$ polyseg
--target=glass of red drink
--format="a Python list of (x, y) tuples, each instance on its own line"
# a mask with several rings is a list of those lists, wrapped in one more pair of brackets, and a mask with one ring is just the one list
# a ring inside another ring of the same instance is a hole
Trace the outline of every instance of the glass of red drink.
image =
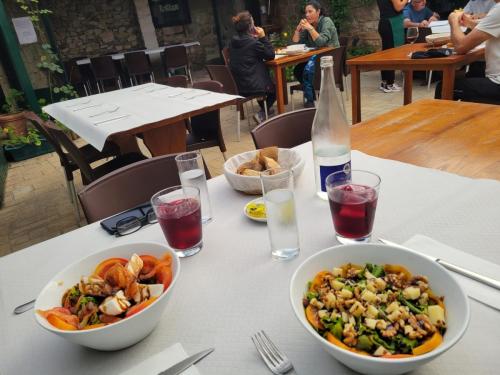
[(202, 247), (202, 232), (201, 213), (200, 192), (198, 188), (194, 187), (183, 187), (179, 185), (162, 190), (151, 197), (151, 203), (167, 241), (170, 247), (175, 250), (179, 257), (186, 257), (191, 256), (199, 252)]
[(350, 175), (346, 175), (343, 171), (330, 174), (326, 180), (327, 190), (332, 217), (337, 240), (341, 243), (366, 242), (370, 242), (381, 180), (379, 176), (371, 172), (359, 170), (352, 170)]

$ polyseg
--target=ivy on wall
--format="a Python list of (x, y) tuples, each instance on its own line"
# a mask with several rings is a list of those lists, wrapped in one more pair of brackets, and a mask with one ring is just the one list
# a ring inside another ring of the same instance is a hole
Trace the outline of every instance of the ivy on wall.
[(376, 0), (330, 0), (328, 1), (331, 11), (331, 16), (339, 32), (348, 30), (350, 25), (352, 21), (352, 15), (351, 10), (358, 5), (365, 6), (369, 6), (373, 4)]

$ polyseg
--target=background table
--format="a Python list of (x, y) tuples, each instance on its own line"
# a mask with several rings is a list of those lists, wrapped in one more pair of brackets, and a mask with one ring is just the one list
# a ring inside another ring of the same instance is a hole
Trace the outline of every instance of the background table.
[(398, 160), (426, 167), (444, 170), (466, 176), (477, 178), (493, 178), (500, 181), (500, 106), (443, 100), (421, 100), (376, 117), (352, 127), (352, 147), (371, 155)]
[(413, 71), (443, 71), (442, 99), (452, 99), (455, 76), (455, 71), (462, 66), (467, 65), (473, 62), (484, 58), (484, 48), (480, 48), (463, 55), (453, 55), (448, 57), (427, 59), (411, 59), (409, 55), (413, 52), (425, 50), (429, 47), (424, 43), (418, 43), (411, 45), (409, 44), (394, 48), (381, 51), (347, 60), (347, 63), (351, 69), (352, 101), (352, 123), (354, 124), (361, 121), (361, 108), (360, 71), (385, 70), (400, 70), (404, 72), (404, 104), (409, 104), (412, 100)]
[[(95, 147), (101, 151), (109, 135), (120, 134), (142, 134), (144, 142), (153, 156), (168, 154), (186, 151), (186, 131), (185, 120), (194, 116), (216, 110), (229, 105), (236, 104), (240, 97), (231, 95), (200, 90), (168, 87), (168, 86), (150, 83), (142, 85), (52, 104), (42, 108), (45, 112), (62, 123)], [(87, 116), (116, 106), (120, 107), (116, 112), (91, 119)], [(113, 116), (117, 117), (127, 113), (128, 117), (92, 126), (90, 120), (99, 121)], [(193, 99), (185, 99), (181, 96), (169, 97), (170, 91), (174, 91), (173, 95), (180, 92), (186, 92), (186, 98), (192, 94)], [(75, 109), (99, 103), (99, 107), (76, 111)], [(85, 103), (80, 106), (71, 106), (78, 102)]]
[[(289, 281), (297, 266), (305, 259), (319, 250), (337, 244), (334, 236), (328, 203), (315, 197), (311, 143), (298, 147), (306, 162), (304, 172), (297, 181), (296, 193), (301, 249), (298, 259), (283, 263), (271, 260), (266, 226), (252, 221), (243, 216), (243, 205), (253, 198), (233, 191), (222, 176), (210, 180), (208, 186), (215, 220), (203, 227), (203, 250), (195, 256), (181, 261), (181, 274), (159, 326), (142, 342), (126, 350), (111, 353), (99, 352), (75, 346), (37, 326), (32, 311), (16, 317), (11, 312), (14, 307), (33, 298), (50, 278), (63, 267), (103, 247), (134, 241), (165, 241), (158, 224), (143, 228), (134, 234), (121, 238), (110, 237), (96, 223), (4, 257), (0, 259), (0, 371), (1, 375), (58, 374), (114, 375), (180, 341), (189, 354), (214, 346), (216, 351), (197, 365), (203, 375), (243, 375), (270, 374), (253, 347), (250, 335), (263, 328), (293, 362), (299, 375), (331, 375), (354, 374), (320, 348), (295, 318), (289, 302)], [(490, 180), (474, 180), (447, 173), (376, 158), (352, 152), (352, 167), (370, 170), (380, 174), (382, 182), (373, 236), (401, 242), (419, 232), (455, 247), (500, 264), (498, 248), (500, 241), (500, 182)], [(498, 352), (500, 345), (499, 313), (471, 300), (472, 319), (465, 337), (450, 351), (412, 374), (463, 374), (490, 375), (497, 374), (500, 363)]]
[(300, 63), (308, 61), (310, 57), (332, 51), (335, 48), (331, 47), (326, 47), (322, 48), (316, 49), (300, 54), (276, 58), (272, 60), (265, 62), (267, 66), (273, 69), (274, 74), (276, 82), (277, 108), (278, 114), (285, 113), (284, 94), (283, 90), (288, 89), (285, 83), (286, 77), (283, 76), (283, 69), (288, 66), (292, 65), (296, 65)]

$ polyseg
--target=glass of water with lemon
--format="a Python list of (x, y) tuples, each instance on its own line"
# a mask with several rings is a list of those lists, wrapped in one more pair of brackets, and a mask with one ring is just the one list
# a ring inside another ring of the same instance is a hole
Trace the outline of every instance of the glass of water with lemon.
[(299, 253), (299, 240), (296, 213), (294, 195), (294, 182), (292, 170), (277, 168), (261, 172), (261, 178), (263, 197), (266, 206), (267, 224), (271, 247), (271, 254), (273, 259), (280, 260), (288, 260), (296, 257)]

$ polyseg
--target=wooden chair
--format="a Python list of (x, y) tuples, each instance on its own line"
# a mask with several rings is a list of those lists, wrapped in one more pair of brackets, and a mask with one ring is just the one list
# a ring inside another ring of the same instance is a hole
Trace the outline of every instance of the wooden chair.
[[(220, 82), (223, 86), (223, 92), (232, 95), (240, 95), (237, 85), (228, 66), (224, 65), (206, 65), (206, 68), (210, 76), (211, 80)], [(260, 100), (265, 100), (266, 96), (265, 94), (259, 94), (245, 97), (239, 101), (240, 102), (236, 105), (237, 115), (237, 140), (240, 141), (240, 124), (241, 118), (240, 113), (242, 110), (244, 104), (255, 99)], [(267, 107), (268, 106), (264, 105), (265, 113), (265, 118), (268, 119)], [(250, 118), (247, 114), (247, 119), (249, 128), (250, 130)]]
[[(145, 76), (149, 76), (150, 82), (155, 82), (154, 73), (150, 61), (148, 57), (144, 51), (135, 51), (135, 52), (124, 53), (125, 63), (128, 74), (130, 78), (130, 85), (136, 85), (140, 83)], [(139, 76), (140, 81), (136, 80)]]
[[(157, 192), (163, 189), (180, 184), (179, 176), (175, 160), (176, 153), (143, 160), (116, 170), (94, 181), (82, 189), (78, 194), (87, 221), (91, 223), (147, 202)], [(211, 176), (205, 166), (205, 172), (208, 180)]]
[(251, 134), (256, 148), (259, 149), (272, 146), (277, 146), (283, 148), (291, 148), (307, 142), (311, 140), (311, 133), (312, 125), (316, 111), (316, 108), (308, 108), (282, 114), (274, 117), (264, 122), (252, 130)]
[[(210, 112), (195, 116), (190, 119), (190, 132), (187, 136), (187, 151), (190, 151), (205, 148), (209, 148), (218, 146), (222, 153), (224, 160), (226, 160), (226, 148), (221, 128), (220, 114), (220, 110), (215, 110)], [(203, 81), (193, 83), (193, 88), (216, 92), (222, 92), (223, 87), (221, 83), (216, 81)]]
[(224, 47), (221, 52), (222, 52), (223, 59), (226, 66), (229, 66), (230, 58), (229, 48), (228, 47)]

